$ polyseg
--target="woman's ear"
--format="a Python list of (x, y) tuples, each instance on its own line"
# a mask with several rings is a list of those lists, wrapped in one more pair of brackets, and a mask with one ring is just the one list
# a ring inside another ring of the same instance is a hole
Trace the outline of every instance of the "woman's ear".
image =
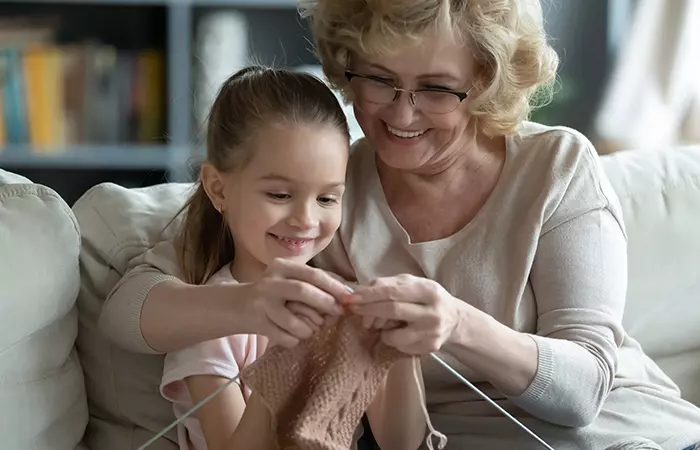
[(200, 178), (202, 185), (214, 208), (221, 212), (225, 209), (226, 201), (224, 175), (220, 172), (212, 165), (207, 163), (203, 163), (200, 170)]

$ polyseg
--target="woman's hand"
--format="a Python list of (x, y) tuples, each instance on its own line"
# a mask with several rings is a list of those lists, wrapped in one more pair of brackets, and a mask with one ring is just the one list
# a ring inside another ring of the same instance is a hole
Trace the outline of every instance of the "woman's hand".
[(286, 347), (294, 347), (299, 341), (310, 337), (324, 322), (324, 316), (342, 315), (343, 311), (340, 305), (340, 300), (348, 295), (349, 291), (343, 283), (326, 272), (303, 264), (277, 258), (267, 268), (262, 278), (248, 286), (250, 290), (249, 302), (250, 332), (266, 336), (270, 339), (272, 345), (280, 345)]
[(382, 331), (382, 340), (387, 344), (407, 354), (416, 355), (423, 355), (440, 349), (444, 343), (451, 338), (460, 321), (461, 302), (448, 293), (439, 283), (428, 279), (405, 274), (397, 276), (377, 279), (367, 286), (358, 287), (349, 299), (350, 311), (363, 317), (363, 322), (367, 320), (380, 321), (381, 325), (403, 323), (400, 327)]

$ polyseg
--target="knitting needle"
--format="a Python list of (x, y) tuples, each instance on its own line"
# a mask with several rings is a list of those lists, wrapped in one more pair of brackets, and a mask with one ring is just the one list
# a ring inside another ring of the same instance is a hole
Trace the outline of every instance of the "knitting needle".
[(435, 354), (431, 352), (430, 356), (437, 361), (449, 371), (463, 383), (467, 386), (483, 399), (489, 403), (505, 416), (549, 450), (555, 450), (536, 434), (518, 420), (480, 390), (443, 360)]
[(150, 446), (176, 426), (182, 422), (215, 397), (237, 380), (241, 374), (239, 373), (216, 390), (211, 394), (203, 399), (181, 417), (173, 422), (137, 449), (138, 450), (143, 450)]

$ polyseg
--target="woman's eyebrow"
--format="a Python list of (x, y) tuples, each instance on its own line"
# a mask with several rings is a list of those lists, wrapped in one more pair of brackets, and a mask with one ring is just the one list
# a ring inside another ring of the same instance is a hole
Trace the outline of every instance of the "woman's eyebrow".
[[(426, 80), (433, 80), (450, 81), (460, 83), (461, 81), (458, 77), (448, 72), (436, 72), (434, 73), (429, 73), (418, 75), (417, 79)], [(395, 75), (392, 71), (385, 67), (380, 64), (374, 63), (367, 63), (366, 65), (371, 68), (377, 69), (390, 74)]]

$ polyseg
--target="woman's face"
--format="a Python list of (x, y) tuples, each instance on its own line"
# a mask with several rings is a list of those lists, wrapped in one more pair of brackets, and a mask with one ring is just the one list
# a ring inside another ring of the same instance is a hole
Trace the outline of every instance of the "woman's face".
[[(351, 80), (350, 85), (355, 94), (354, 106), (356, 117), (366, 137), (384, 164), (390, 167), (406, 171), (431, 173), (440, 170), (460, 153), (469, 139), (473, 137), (468, 130), (470, 119), (466, 106), (468, 98), (460, 102), (458, 97), (452, 96), (454, 111), (442, 112), (445, 108), (436, 108), (432, 98), (416, 96), (416, 105), (412, 103), (410, 95), (403, 92), (392, 102), (381, 104), (376, 102), (376, 96), (372, 96), (373, 88), (362, 83), (368, 83), (366, 78), (356, 77)], [(438, 34), (424, 38), (419, 44), (402, 48), (390, 55), (375, 59), (369, 58), (356, 60), (351, 68), (352, 72), (385, 81), (399, 88), (414, 90), (419, 89), (440, 89), (462, 93), (467, 92), (472, 86), (475, 63), (468, 45), (445, 34)]]

